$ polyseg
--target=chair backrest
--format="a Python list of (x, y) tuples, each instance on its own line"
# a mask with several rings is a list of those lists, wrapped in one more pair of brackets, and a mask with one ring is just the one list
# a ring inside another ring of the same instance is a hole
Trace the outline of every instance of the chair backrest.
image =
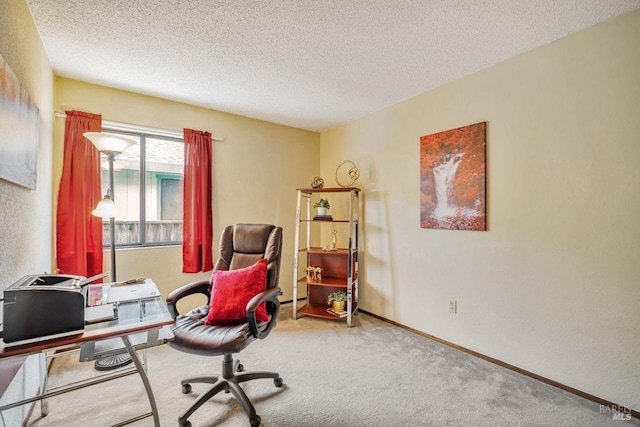
[(266, 224), (238, 224), (225, 227), (220, 237), (220, 255), (213, 270), (233, 270), (250, 266), (263, 258), (267, 258), (268, 262), (267, 283), (267, 289), (278, 287), (282, 242), (282, 228)]

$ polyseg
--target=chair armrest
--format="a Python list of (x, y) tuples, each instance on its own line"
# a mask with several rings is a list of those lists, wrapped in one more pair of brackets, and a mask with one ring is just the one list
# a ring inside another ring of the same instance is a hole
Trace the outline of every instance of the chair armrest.
[(177, 309), (176, 305), (179, 300), (189, 295), (196, 294), (205, 294), (209, 300), (210, 296), (209, 285), (209, 280), (201, 280), (203, 281), (198, 281), (187, 284), (171, 292), (166, 298), (167, 306), (171, 314), (174, 319), (180, 314)]
[[(246, 308), (247, 316), (251, 332), (256, 338), (261, 339), (266, 338), (275, 325), (280, 307), (280, 303), (277, 297), (283, 293), (279, 287), (268, 289), (254, 296), (247, 304)], [(271, 317), (265, 329), (262, 331), (258, 328), (258, 324), (255, 317), (255, 311), (262, 302), (265, 302), (271, 306)]]

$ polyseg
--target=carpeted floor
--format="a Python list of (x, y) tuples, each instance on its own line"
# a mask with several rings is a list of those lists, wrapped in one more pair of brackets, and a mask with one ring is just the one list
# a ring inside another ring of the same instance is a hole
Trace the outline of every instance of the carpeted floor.
[[(274, 370), (279, 372), (286, 385), (277, 389), (271, 380), (257, 380), (242, 384), (262, 419), (262, 426), (281, 427), (364, 426), (368, 427), (429, 426), (510, 426), (595, 426), (640, 426), (640, 420), (614, 421), (611, 414), (601, 413), (598, 404), (500, 367), (363, 314), (358, 314), (353, 328), (347, 329), (344, 323), (305, 317), (293, 321), (290, 303), (283, 306), (277, 327), (266, 340), (255, 342), (242, 352), (240, 357), (247, 370)], [(61, 426), (109, 426), (148, 411), (149, 406), (139, 377), (135, 375), (50, 399), (48, 416), (41, 419), (38, 404), (28, 423), (30, 427)], [(164, 346), (148, 351), (149, 374), (159, 408), (162, 426), (177, 426), (177, 417), (207, 385), (194, 384), (192, 394), (181, 394), (180, 379), (185, 376), (220, 372), (221, 357), (210, 358), (188, 355)], [(249, 426), (248, 418), (230, 394), (219, 394), (190, 417), (193, 426)], [(91, 363), (78, 364), (77, 355), (56, 360), (52, 369), (50, 384), (96, 374)], [(152, 419), (148, 418), (130, 425), (141, 427), (153, 425)]]

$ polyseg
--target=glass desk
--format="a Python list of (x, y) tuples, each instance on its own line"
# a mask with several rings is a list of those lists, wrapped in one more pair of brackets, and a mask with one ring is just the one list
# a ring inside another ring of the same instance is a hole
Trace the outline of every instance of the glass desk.
[[(45, 399), (58, 395), (133, 374), (138, 373), (143, 383), (151, 408), (150, 412), (118, 424), (124, 425), (153, 415), (155, 426), (160, 427), (157, 405), (146, 372), (147, 361), (145, 349), (164, 344), (174, 337), (169, 326), (173, 324), (173, 319), (159, 293), (153, 297), (116, 303), (117, 315), (114, 319), (87, 324), (83, 332), (73, 335), (41, 340), (25, 344), (9, 345), (0, 342), (0, 360), (27, 356), (33, 354), (44, 353), (41, 373), (44, 380), (42, 391), (39, 395), (0, 407), (0, 411), (41, 400), (43, 417), (49, 414)], [(53, 389), (47, 388), (47, 360), (73, 353), (79, 353), (80, 362), (91, 361), (127, 352), (134, 364), (104, 374)], [(88, 310), (107, 301), (109, 291), (113, 283), (89, 285), (87, 295)], [(143, 362), (136, 354), (140, 349), (143, 354)], [(146, 279), (145, 283), (154, 283), (150, 280)]]

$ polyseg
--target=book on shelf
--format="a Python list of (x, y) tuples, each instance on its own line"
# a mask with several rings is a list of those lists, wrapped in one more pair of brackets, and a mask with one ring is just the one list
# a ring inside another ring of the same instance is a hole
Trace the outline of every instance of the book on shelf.
[(314, 215), (313, 220), (325, 221), (329, 221), (333, 220), (332, 216), (330, 215)]
[(340, 311), (338, 312), (332, 309), (333, 308), (328, 308), (327, 311), (328, 313), (340, 318), (343, 318), (347, 316), (347, 311)]

